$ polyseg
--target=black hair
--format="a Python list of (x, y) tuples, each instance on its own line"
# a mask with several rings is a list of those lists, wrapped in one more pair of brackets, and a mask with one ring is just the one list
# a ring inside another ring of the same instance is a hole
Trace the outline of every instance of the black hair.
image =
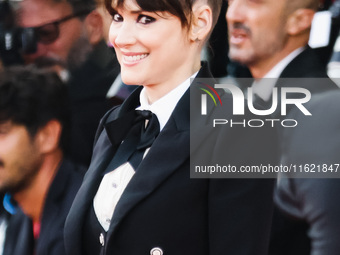
[(60, 122), (62, 126), (62, 132), (59, 146), (65, 153), (67, 148), (70, 125), (70, 116), (68, 94), (66, 85), (62, 82), (57, 74), (51, 70), (43, 69), (39, 69), (33, 66), (12, 66), (0, 72), (0, 123), (11, 121), (15, 124), (22, 125), (26, 127), (32, 139), (36, 134), (40, 128), (44, 127), (48, 122), (54, 119)]
[[(183, 27), (189, 27), (191, 22), (192, 10), (193, 5), (198, 0), (152, 0), (154, 1), (146, 0), (135, 0), (136, 3), (142, 10), (150, 12), (168, 12), (175, 16), (179, 18)], [(222, 4), (222, 0), (207, 0), (208, 5), (212, 8), (213, 21), (213, 25), (215, 25), (217, 21), (221, 8)], [(111, 14), (115, 13), (115, 8), (123, 6), (125, 0), (105, 0), (105, 5), (107, 9)]]

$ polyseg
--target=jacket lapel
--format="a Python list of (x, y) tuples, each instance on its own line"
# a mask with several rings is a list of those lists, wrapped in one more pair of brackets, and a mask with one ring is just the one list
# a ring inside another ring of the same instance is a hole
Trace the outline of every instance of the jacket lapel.
[(188, 90), (177, 107), (164, 128), (153, 144), (150, 150), (140, 165), (134, 176), (129, 183), (118, 203), (115, 210), (108, 234), (111, 235), (114, 231), (119, 223), (129, 211), (135, 207), (139, 202), (149, 195), (160, 185), (189, 158), (189, 110), (187, 109), (189, 105), (189, 94)]
[(100, 154), (94, 154), (91, 161), (91, 164), (84, 178), (84, 180), (79, 190), (78, 191), (66, 220), (65, 243), (69, 253), (75, 255), (81, 255), (82, 245), (81, 238), (82, 240), (83, 225), (86, 220), (86, 216), (95, 195), (97, 191), (99, 185), (102, 178), (101, 172), (104, 171), (106, 166), (109, 162), (112, 156), (114, 151), (110, 142), (104, 129), (97, 141), (97, 144), (95, 150), (99, 150)]
[[(118, 225), (127, 214), (130, 211), (142, 200), (152, 193), (159, 186), (174, 172), (179, 169), (184, 162), (190, 160), (190, 90), (189, 88), (180, 100), (166, 125), (158, 137), (153, 144), (149, 152), (140, 165), (134, 176), (129, 183), (121, 197), (116, 207), (112, 221), (108, 233), (109, 237), (113, 234)], [(196, 78), (205, 77), (211, 77), (211, 76), (206, 66), (203, 66)]]
[[(69, 224), (65, 224), (69, 227), (65, 233), (65, 240), (66, 244), (70, 240), (77, 245), (70, 245), (69, 247), (75, 250), (70, 250), (70, 254), (78, 254), (81, 249), (77, 246), (81, 244), (81, 236), (78, 231), (82, 231), (82, 225), (85, 220), (86, 214), (91, 205), (92, 202), (103, 176), (102, 175), (106, 169), (119, 145), (125, 133), (120, 131), (121, 127), (118, 127), (127, 112), (129, 112), (136, 107), (139, 102), (138, 98), (141, 88), (137, 88), (132, 94), (117, 111), (110, 111), (104, 116), (98, 129), (98, 133), (96, 139), (93, 154), (89, 168), (86, 173), (84, 180), (75, 198), (66, 221), (68, 222), (72, 222), (72, 226)], [(109, 137), (107, 132), (115, 130), (120, 130), (116, 132), (112, 132)]]

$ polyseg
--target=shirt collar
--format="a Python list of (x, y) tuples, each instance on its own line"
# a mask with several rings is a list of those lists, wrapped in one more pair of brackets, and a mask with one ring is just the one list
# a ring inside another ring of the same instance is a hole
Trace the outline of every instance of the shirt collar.
[(142, 89), (140, 95), (140, 101), (141, 105), (135, 109), (138, 110), (149, 110), (154, 113), (157, 117), (160, 125), (160, 130), (162, 130), (166, 124), (178, 102), (183, 95), (190, 86), (191, 82), (190, 79), (195, 78), (198, 72), (196, 72), (182, 83), (158, 100), (151, 104), (149, 104), (146, 93), (145, 88)]
[(253, 92), (254, 93), (256, 94), (265, 101), (268, 101), (271, 96), (272, 92), (272, 89), (275, 87), (276, 81), (280, 76), (283, 71), (291, 61), (299, 55), (306, 48), (304, 47), (300, 47), (292, 52), (272, 68), (261, 80), (257, 81), (254, 82), (252, 86)]
[(263, 78), (279, 78), (281, 74), (288, 64), (302, 52), (305, 48), (306, 47), (300, 47), (292, 52), (287, 56), (283, 59), (268, 72)]

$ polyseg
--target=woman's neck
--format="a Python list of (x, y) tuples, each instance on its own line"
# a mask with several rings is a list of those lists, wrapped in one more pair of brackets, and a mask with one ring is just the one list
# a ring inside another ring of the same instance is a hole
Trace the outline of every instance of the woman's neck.
[(183, 68), (178, 70), (177, 72), (171, 73), (171, 76), (164, 82), (158, 84), (154, 84), (144, 85), (145, 90), (149, 103), (151, 104), (153, 103), (164, 96), (177, 87), (194, 74), (199, 71), (199, 70), (201, 66), (200, 61), (199, 61), (195, 63), (195, 64), (188, 68)]

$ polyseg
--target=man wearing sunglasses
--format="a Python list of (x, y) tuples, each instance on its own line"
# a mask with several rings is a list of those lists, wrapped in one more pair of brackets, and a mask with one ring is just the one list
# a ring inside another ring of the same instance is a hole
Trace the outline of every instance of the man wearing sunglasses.
[(18, 4), (17, 13), (18, 26), (33, 32), (36, 51), (23, 53), (25, 64), (34, 63), (39, 66), (53, 66), (60, 73), (65, 75), (68, 85), (72, 111), (72, 119), (73, 123), (70, 154), (73, 159), (88, 166), (90, 161), (94, 136), (100, 119), (103, 115), (112, 105), (106, 98), (107, 93), (119, 73), (119, 66), (114, 51), (107, 46), (104, 37), (104, 17), (98, 11), (97, 0), (67, 0), (63, 1), (53, 0), (23, 0)]

